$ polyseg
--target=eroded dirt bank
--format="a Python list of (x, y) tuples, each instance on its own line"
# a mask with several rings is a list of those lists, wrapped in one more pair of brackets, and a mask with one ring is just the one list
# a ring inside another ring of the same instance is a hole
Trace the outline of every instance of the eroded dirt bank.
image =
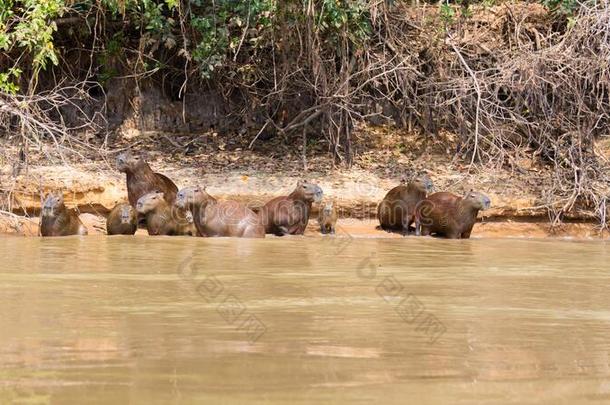
[[(361, 168), (312, 170), (306, 172), (296, 169), (283, 171), (252, 169), (228, 166), (225, 170), (210, 170), (209, 164), (199, 165), (193, 162), (180, 166), (166, 159), (151, 159), (151, 165), (154, 169), (171, 177), (179, 187), (195, 184), (205, 185), (209, 193), (221, 199), (233, 199), (243, 201), (255, 209), (274, 196), (290, 193), (298, 179), (304, 177), (319, 184), (324, 190), (325, 198), (335, 200), (341, 216), (338, 225), (339, 235), (357, 237), (400, 237), (376, 229), (376, 206), (388, 190), (398, 184), (404, 171), (398, 170), (386, 172)], [(115, 204), (126, 200), (125, 176), (116, 171), (110, 161), (76, 165), (30, 166), (27, 171), (16, 176), (7, 175), (12, 169), (8, 166), (2, 167), (2, 187), (10, 203), (9, 211), (0, 217), (0, 234), (36, 236), (38, 232), (38, 216), (43, 195), (52, 190), (63, 190), (67, 207), (78, 207), (90, 234), (105, 233), (105, 216)], [(432, 164), (432, 160), (428, 160), (428, 172), (434, 180), (436, 189), (461, 193), (471, 188), (486, 192), (492, 199), (492, 208), (480, 216), (481, 223), (476, 224), (473, 237), (560, 237), (589, 238), (608, 237), (599, 233), (599, 227), (590, 215), (576, 212), (561, 226), (551, 227), (546, 210), (535, 190), (535, 185), (504, 170), (491, 173), (473, 173), (456, 163), (448, 162)], [(306, 236), (319, 236), (314, 212)]]

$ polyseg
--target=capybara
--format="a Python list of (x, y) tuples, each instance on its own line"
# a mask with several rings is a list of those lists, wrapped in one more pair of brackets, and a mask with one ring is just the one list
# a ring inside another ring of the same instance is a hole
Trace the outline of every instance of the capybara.
[(287, 196), (276, 197), (265, 204), (260, 210), (259, 215), (265, 227), (266, 233), (270, 233), (280, 236), (288, 234), (293, 235), (302, 235), (306, 229), (310, 215), (312, 203), (321, 201), (323, 195), (323, 191), (318, 185), (300, 180), (292, 193)]
[(478, 212), (489, 208), (491, 203), (490, 199), (486, 195), (471, 190), (462, 197), (448, 192), (441, 192), (432, 194), (419, 204), (416, 219), (416, 233), (426, 236), (434, 234), (440, 236), (452, 239), (466, 239), (470, 237), (473, 226), (476, 221)]
[(320, 226), (320, 230), (322, 234), (335, 234), (335, 230), (337, 219), (337, 213), (334, 202), (332, 201), (324, 203), (319, 212), (318, 218), (318, 222)]
[(177, 195), (175, 204), (180, 207), (192, 212), (195, 225), (200, 236), (211, 237), (238, 237), (261, 238), (265, 238), (265, 230), (257, 214), (243, 204), (233, 201), (218, 201), (207, 193), (204, 187), (194, 186), (181, 189)]
[(119, 171), (126, 173), (128, 198), (130, 204), (135, 208), (139, 198), (146, 194), (157, 191), (163, 192), (165, 200), (169, 203), (173, 203), (178, 189), (172, 180), (161, 174), (154, 172), (144, 158), (132, 154), (127, 151), (118, 155), (117, 160), (117, 167)]
[(67, 209), (64, 204), (63, 195), (51, 193), (45, 199), (42, 207), (40, 231), (42, 236), (57, 236), (80, 235), (87, 235), (88, 233), (86, 228), (80, 220), (76, 210), (72, 209)]
[(405, 185), (404, 183), (390, 190), (378, 206), (378, 217), (381, 228), (387, 231), (396, 231), (400, 232), (404, 235), (408, 235), (410, 225), (414, 223), (417, 205), (426, 198), (426, 194), (432, 190), (433, 184), (430, 178), (425, 174), (416, 177), (410, 181)]
[(184, 217), (177, 217), (176, 213), (185, 211), (174, 210), (167, 202), (164, 197), (164, 192), (156, 191), (151, 193), (146, 194), (139, 199), (136, 204), (136, 209), (138, 213), (145, 215), (146, 221), (146, 225), (149, 235), (194, 235), (193, 224), (188, 222), (188, 219)]
[(127, 203), (120, 203), (115, 206), (108, 215), (106, 223), (107, 235), (134, 235), (137, 229), (138, 222), (137, 213), (131, 205)]

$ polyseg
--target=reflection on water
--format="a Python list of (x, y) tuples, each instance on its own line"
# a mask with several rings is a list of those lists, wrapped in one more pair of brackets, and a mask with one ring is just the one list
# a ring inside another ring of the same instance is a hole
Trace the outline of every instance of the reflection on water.
[(95, 403), (366, 403), (377, 402), (403, 404), (416, 397), (418, 403), (577, 403), (610, 401), (610, 253), (607, 243), (584, 242), (505, 240), (474, 240), (452, 241), (412, 238), (386, 240), (283, 238), (260, 240), (125, 237), (54, 238), (0, 238), (0, 322), (0, 403), (74, 404)]

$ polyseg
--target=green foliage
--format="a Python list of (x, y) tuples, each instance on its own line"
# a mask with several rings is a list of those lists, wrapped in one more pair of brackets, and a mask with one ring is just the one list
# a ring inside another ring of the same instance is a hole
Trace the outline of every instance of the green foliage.
[[(291, 30), (313, 29), (322, 47), (329, 52), (341, 52), (347, 46), (350, 52), (365, 46), (372, 33), (370, 9), (373, 2), (369, 0), (76, 0), (0, 0), (0, 49), (16, 61), (15, 70), (2, 72), (0, 78), (0, 91), (17, 92), (15, 81), (20, 78), (19, 64), (30, 63), (35, 78), (41, 69), (60, 63), (53, 37), (57, 30), (54, 20), (70, 8), (71, 15), (78, 13), (89, 16), (103, 14), (107, 20), (121, 20), (127, 22), (131, 37), (123, 37), (123, 32), (106, 34), (106, 48), (96, 55), (102, 67), (99, 77), (103, 82), (117, 74), (111, 67), (105, 67), (113, 58), (122, 56), (125, 46), (139, 47), (146, 55), (139, 66), (166, 69), (169, 65), (154, 54), (161, 46), (167, 49), (178, 48), (173, 54), (188, 58), (198, 69), (202, 77), (210, 78), (219, 70), (231, 70), (236, 74), (246, 75), (252, 70), (261, 56), (287, 39), (278, 37), (282, 27)], [(444, 0), (439, 7), (439, 15), (447, 26), (454, 23), (459, 12), (462, 17), (469, 17), (472, 9), (463, 5), (463, 0)], [(574, 25), (579, 0), (539, 0), (551, 10), (568, 15), (568, 24)], [(496, 0), (473, 0), (469, 2), (490, 6), (495, 4)], [(133, 38), (133, 31), (142, 33), (143, 38)], [(385, 0), (388, 6), (397, 1)]]
[(245, 46), (255, 50), (264, 47), (263, 38), (269, 37), (273, 24), (273, 17), (276, 11), (277, 4), (275, 0), (250, 0), (237, 2), (233, 0), (217, 0), (213, 1), (201, 0), (191, 0), (196, 7), (192, 10), (190, 22), (198, 34), (199, 38), (192, 53), (194, 61), (198, 63), (202, 76), (208, 78), (217, 69), (224, 66), (230, 55), (235, 56)]
[(63, 14), (65, 6), (63, 0), (26, 0), (18, 10), (22, 12), (21, 17), (10, 37), (18, 47), (27, 49), (33, 56), (33, 64), (35, 71), (46, 68), (47, 64), (50, 62), (55, 65), (59, 64), (53, 43), (53, 34), (57, 29), (56, 23), (49, 21)]
[[(33, 69), (34, 80), (41, 69), (45, 69), (49, 64), (57, 65), (59, 61), (53, 42), (53, 33), (58, 29), (52, 19), (62, 15), (65, 9), (64, 0), (26, 0), (22, 1), (8, 0), (0, 0), (0, 49), (6, 52), (10, 52), (15, 48), (31, 58), (31, 65)], [(17, 92), (18, 86), (14, 81), (20, 77), (21, 71), (17, 66), (12, 66), (5, 72), (0, 73), (0, 90), (13, 94)]]
[(448, 25), (453, 23), (455, 16), (455, 12), (454, 8), (447, 3), (443, 3), (440, 7), (440, 15), (442, 20)]
[(333, 0), (324, 0), (322, 5), (316, 18), (319, 22), (320, 31), (322, 35), (327, 35), (330, 40), (336, 40), (345, 33), (353, 44), (362, 44), (369, 36), (371, 32), (370, 17), (367, 2), (362, 0), (347, 1)]
[(13, 80), (18, 80), (22, 72), (19, 68), (9, 68), (7, 72), (0, 73), (0, 91), (8, 94), (15, 95), (19, 90), (19, 86)]
[(542, 4), (551, 10), (552, 12), (570, 16), (573, 16), (579, 7), (579, 0), (542, 0)]

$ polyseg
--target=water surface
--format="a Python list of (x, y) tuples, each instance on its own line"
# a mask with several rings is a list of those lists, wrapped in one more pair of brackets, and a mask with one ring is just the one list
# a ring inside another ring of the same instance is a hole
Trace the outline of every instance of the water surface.
[(72, 237), (64, 238), (0, 238), (0, 397), (0, 403), (101, 404), (188, 404), (383, 403), (460, 404), (483, 403), (603, 403), (610, 400), (610, 245), (599, 242), (512, 240), (487, 240), (447, 241), (428, 239), (271, 238), (260, 240), (148, 237)]

